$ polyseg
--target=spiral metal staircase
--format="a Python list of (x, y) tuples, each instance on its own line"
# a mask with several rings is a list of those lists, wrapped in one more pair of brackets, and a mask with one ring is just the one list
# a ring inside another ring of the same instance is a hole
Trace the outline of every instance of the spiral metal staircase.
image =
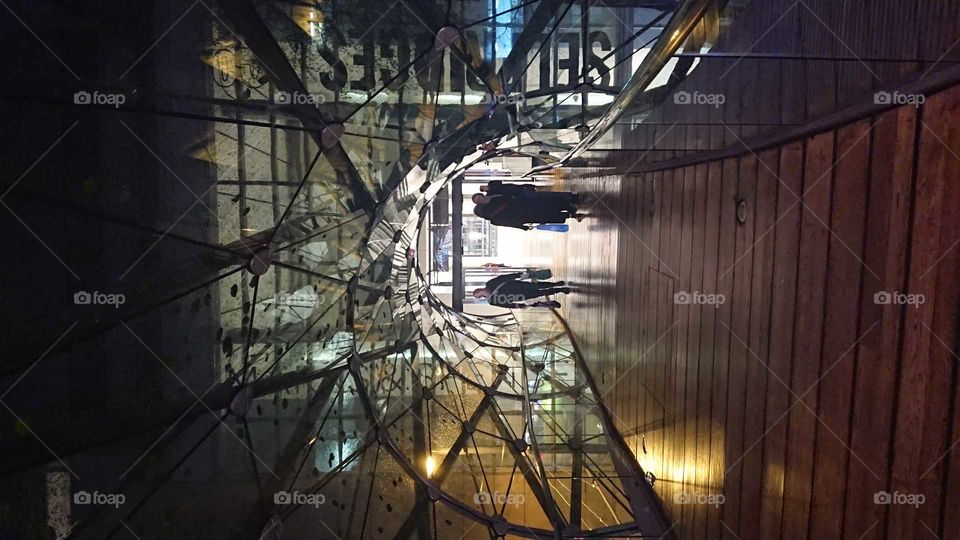
[[(591, 165), (582, 150), (611, 144), (618, 119), (640, 117), (696, 66), (692, 58), (673, 55), (710, 48), (735, 2), (703, 0), (597, 3), (554, 0), (484, 4), (403, 0), (385, 12), (370, 5), (232, 0), (206, 6), (210, 45), (199, 56), (214, 76), (210, 95), (200, 96), (112, 82), (97, 87), (127, 94), (126, 110), (213, 125), (187, 150), (213, 182), (199, 185), (186, 214), (138, 215), (133, 204), (155, 196), (131, 184), (105, 187), (103, 197), (77, 201), (26, 183), (8, 191), (11, 203), (67, 217), (78, 227), (150, 248), (121, 275), (127, 303), (86, 317), (80, 304), (44, 315), (43, 323), (21, 329), (15, 358), (4, 364), (4, 376), (16, 378), (40, 355), (92, 355), (120, 339), (160, 362), (154, 368), (180, 382), (125, 397), (125, 405), (22, 418), (23, 432), (1, 444), (6, 476), (43, 464), (66, 464), (135, 438), (163, 434), (109, 489), (126, 494), (124, 506), (86, 511), (70, 525), (70, 537), (121, 537), (130, 531), (206, 529), (188, 507), (205, 480), (229, 500), (230, 515), (217, 517), (216, 536), (254, 538), (505, 538), (670, 537), (672, 528), (640, 467), (616, 428), (572, 335), (556, 311), (526, 311), (483, 317), (457, 312), (437, 299), (425, 281), (416, 250), (428, 206), (449, 181), (478, 162), (504, 156), (530, 158), (533, 172)], [(575, 28), (582, 44), (612, 18), (630, 28), (625, 41), (611, 45), (598, 65), (584, 46), (578, 71), (560, 83), (535, 75), (559, 28)], [(375, 34), (381, 56), (360, 77), (339, 58)], [(238, 473), (225, 480), (207, 470), (212, 462), (229, 462)], [(51, 328), (76, 321), (51, 347)], [(108, 116), (126, 111), (94, 106), (94, 114)], [(13, 393), (6, 401), (11, 414), (21, 409)], [(189, 228), (174, 228), (188, 214)]]

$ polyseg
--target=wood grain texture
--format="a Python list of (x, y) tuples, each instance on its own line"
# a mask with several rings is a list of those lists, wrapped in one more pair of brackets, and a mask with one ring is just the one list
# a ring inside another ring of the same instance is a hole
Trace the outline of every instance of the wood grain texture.
[[(960, 88), (931, 96), (924, 108), (903, 107), (755, 155), (746, 150), (740, 156), (686, 168), (581, 182), (585, 191), (604, 192), (604, 184), (619, 186), (607, 209), (572, 227), (561, 252), (571, 254), (565, 276), (581, 293), (571, 305), (569, 320), (609, 386), (611, 408), (643, 467), (657, 476), (655, 488), (674, 521), (680, 538), (889, 538), (953, 537), (960, 519), (960, 462), (955, 455), (960, 443), (958, 329), (960, 288), (955, 277), (960, 263), (960, 190), (955, 171), (960, 170)], [(726, 301), (718, 306), (676, 303), (675, 292), (724, 294)], [(876, 495), (883, 493), (924, 496), (923, 505), (875, 504)], [(879, 293), (924, 294), (925, 302), (916, 306), (876, 300)], [(743, 200), (746, 222), (737, 220), (737, 205)]]

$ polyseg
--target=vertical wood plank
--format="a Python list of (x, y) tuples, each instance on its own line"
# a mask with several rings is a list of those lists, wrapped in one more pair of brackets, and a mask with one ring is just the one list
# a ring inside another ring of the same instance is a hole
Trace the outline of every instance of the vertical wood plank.
[[(746, 221), (742, 224), (735, 218), (735, 262), (729, 272), (733, 277), (732, 295), (725, 297), (725, 303), (731, 303), (730, 318), (725, 321), (721, 319), (722, 329), (729, 343), (727, 413), (725, 449), (727, 460), (724, 492), (727, 497), (722, 509), (725, 531), (736, 533), (739, 529), (741, 485), (743, 457), (744, 405), (747, 365), (750, 352), (746, 349), (749, 339), (754, 247), (754, 221), (747, 209)], [(724, 202), (732, 207), (735, 215), (741, 200), (748, 209), (756, 205), (757, 158), (751, 154), (740, 159), (737, 191), (733, 199)]]
[[(848, 462), (850, 467), (865, 467), (857, 454), (848, 455), (850, 400), (857, 345), (863, 333), (876, 331), (875, 324), (858, 330), (861, 273), (876, 273), (873, 269), (863, 264), (863, 234), (865, 218), (871, 123), (864, 121), (838, 130), (837, 139), (838, 162), (834, 174), (832, 214), (829, 222), (830, 230), (825, 326), (821, 358), (820, 397), (816, 414), (816, 443), (810, 529), (810, 538), (840, 536), (843, 506), (836, 503), (843, 498)], [(868, 469), (870, 475), (878, 475), (875, 471)]]
[[(688, 316), (688, 332), (685, 346), (687, 357), (687, 370), (685, 394), (685, 416), (686, 422), (684, 468), (684, 487), (687, 492), (710, 492), (700, 482), (702, 464), (699, 431), (700, 426), (699, 393), (703, 388), (701, 383), (702, 371), (700, 348), (702, 305), (690, 305)], [(693, 199), (692, 218), (691, 257), (689, 279), (687, 285), (690, 290), (703, 291), (704, 258), (704, 245), (707, 190), (707, 165), (699, 165), (692, 169), (693, 182), (692, 191)], [(690, 511), (684, 517), (681, 529), (681, 537), (695, 537), (696, 525), (702, 513), (701, 505), (691, 505)]]
[(794, 366), (791, 382), (791, 402), (784, 486), (783, 538), (801, 538), (806, 536), (810, 505), (816, 417), (810, 412), (816, 410), (819, 388), (818, 381), (823, 321), (823, 313), (829, 233), (823, 223), (829, 223), (834, 137), (833, 131), (808, 139), (804, 177), (803, 210), (801, 218), (801, 238), (798, 277), (798, 293), (794, 334)]
[[(698, 398), (698, 485), (704, 486), (712, 493), (722, 491), (722, 484), (714, 472), (717, 466), (714, 462), (713, 452), (714, 437), (723, 435), (714, 422), (712, 405), (715, 380), (715, 309), (701, 310), (701, 332), (700, 345), (701, 383)], [(715, 292), (719, 273), (719, 243), (720, 203), (722, 195), (722, 168), (720, 162), (711, 162), (707, 167), (707, 185), (704, 248), (703, 292)], [(709, 537), (709, 514), (715, 511), (710, 507), (701, 507), (694, 526), (694, 538)]]
[(960, 240), (960, 192), (955, 171), (960, 165), (957, 155), (960, 150), (960, 133), (954, 120), (960, 111), (960, 89), (955, 88), (942, 94), (945, 104), (942, 125), (931, 125), (927, 134), (933, 137), (934, 131), (947, 154), (944, 166), (938, 170), (944, 188), (943, 197), (944, 204), (941, 218), (940, 245), (936, 252), (938, 258), (933, 266), (924, 270), (926, 277), (935, 279), (935, 298), (922, 306), (933, 310), (933, 320), (928, 330), (932, 337), (930, 355), (931, 375), (931, 388), (927, 393), (921, 458), (920, 489), (926, 498), (919, 512), (919, 520), (923, 526), (918, 532), (917, 537), (928, 528), (943, 538), (955, 534), (958, 529), (948, 527), (944, 524), (950, 498), (957, 495), (948, 489), (949, 472), (956, 458), (957, 436), (952, 429), (958, 420), (950, 413), (957, 400), (957, 375), (960, 370), (960, 361), (957, 357), (960, 329), (960, 288), (958, 284), (957, 245)]
[[(956, 161), (943, 139), (949, 130), (950, 116), (957, 113), (958, 103), (955, 94), (945, 93), (930, 98), (922, 113), (923, 132), (921, 131), (907, 287), (908, 294), (922, 294), (927, 301), (917, 309), (906, 309), (903, 348), (904, 363), (901, 370), (894, 440), (894, 457), (890, 493), (922, 494), (936, 504), (937, 499), (924, 474), (938, 456), (937, 450), (945, 437), (944, 398), (944, 367), (939, 359), (930, 356), (932, 335), (930, 331), (936, 299), (936, 272), (929, 272), (939, 257), (944, 202), (943, 197), (948, 170), (956, 168)], [(892, 504), (889, 509), (889, 534), (902, 538), (919, 538), (930, 525), (921, 522), (914, 508), (901, 504)]]
[[(724, 326), (731, 318), (731, 303), (723, 303), (717, 308), (714, 345), (715, 350), (712, 401), (712, 412), (714, 431), (711, 440), (711, 474), (710, 485), (726, 487), (725, 481), (729, 463), (740, 456), (731, 458), (726, 449), (726, 436), (727, 424), (726, 405), (728, 396), (730, 335)], [(730, 299), (733, 294), (733, 267), (735, 260), (736, 220), (735, 214), (736, 210), (734, 202), (738, 181), (739, 164), (737, 158), (725, 159), (722, 165), (722, 189), (720, 203), (718, 276), (716, 293)], [(711, 537), (722, 537), (725, 529), (721, 521), (721, 511), (708, 506), (708, 523), (707, 534)], [(703, 291), (709, 293), (714, 291)]]
[[(676, 305), (675, 310), (677, 319), (677, 329), (675, 333), (674, 348), (675, 368), (673, 412), (674, 419), (674, 437), (673, 460), (676, 479), (674, 494), (674, 501), (681, 501), (680, 495), (688, 492), (686, 480), (687, 459), (687, 430), (689, 419), (686, 407), (689, 355), (687, 348), (687, 341), (690, 331), (689, 306)], [(683, 181), (681, 187), (682, 213), (680, 224), (679, 274), (675, 282), (674, 291), (687, 290), (689, 286), (689, 278), (691, 270), (693, 222), (693, 211), (695, 203), (694, 171), (691, 166), (683, 169)], [(682, 532), (691, 521), (692, 505), (684, 504), (680, 509), (678, 531)]]
[(763, 445), (755, 444), (764, 434), (764, 419), (769, 363), (771, 289), (773, 277), (774, 252), (776, 239), (775, 228), (779, 182), (779, 150), (773, 149), (759, 155), (758, 164), (756, 201), (748, 219), (754, 220), (753, 275), (748, 356), (745, 389), (745, 420), (742, 446), (744, 454), (742, 468), (742, 485), (739, 534), (743, 539), (760, 538), (760, 518), (762, 499), (763, 459)]
[(782, 184), (777, 194), (777, 218), (775, 230), (773, 290), (771, 316), (770, 358), (768, 364), (766, 411), (763, 434), (747, 446), (763, 444), (763, 492), (761, 504), (760, 538), (780, 538), (783, 507), (790, 397), (790, 387), (793, 353), (793, 334), (797, 284), (798, 258), (802, 209), (798, 198), (802, 192), (804, 169), (804, 145), (801, 141), (784, 147), (780, 156), (780, 177)]
[(904, 286), (905, 268), (903, 255), (907, 250), (916, 127), (916, 111), (912, 108), (903, 108), (887, 113), (878, 118), (874, 129), (864, 259), (865, 263), (880, 275), (864, 272), (860, 305), (862, 329), (879, 323), (875, 331), (864, 335), (858, 347), (849, 448), (864, 462), (865, 467), (851, 467), (848, 471), (844, 518), (844, 536), (884, 538), (885, 507), (874, 504), (872, 495), (886, 488), (890, 447), (888, 437), (877, 437), (876, 433), (889, 433), (892, 424), (901, 323), (901, 309), (892, 305), (877, 305), (873, 296), (881, 291), (903, 290)]

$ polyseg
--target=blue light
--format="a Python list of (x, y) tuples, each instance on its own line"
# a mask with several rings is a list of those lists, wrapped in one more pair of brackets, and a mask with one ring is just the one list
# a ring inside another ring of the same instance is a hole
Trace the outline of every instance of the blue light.
[[(522, 9), (508, 13), (501, 14), (495, 18), (496, 26), (495, 49), (498, 58), (506, 58), (511, 52), (513, 45), (513, 30), (511, 23), (514, 16), (522, 13)], [(514, 0), (494, 0), (493, 5), (493, 13), (500, 13), (516, 6)]]

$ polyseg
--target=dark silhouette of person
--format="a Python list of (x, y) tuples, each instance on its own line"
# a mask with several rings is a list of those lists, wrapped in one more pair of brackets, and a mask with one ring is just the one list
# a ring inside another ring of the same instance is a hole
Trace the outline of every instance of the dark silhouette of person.
[(530, 203), (522, 199), (500, 196), (481, 198), (473, 211), (477, 216), (488, 220), (494, 225), (528, 230), (534, 227), (530, 224), (553, 223), (563, 223), (572, 215), (568, 206), (557, 200), (551, 200), (538, 203)]
[(570, 217), (583, 218), (577, 214), (578, 193), (565, 192), (537, 191), (533, 184), (505, 184), (500, 181), (491, 181), (488, 185), (480, 187), (485, 193), (478, 193), (471, 197), (476, 206), (474, 211), (477, 216), (488, 220), (494, 225), (518, 228), (525, 230), (533, 228), (530, 224), (563, 223)]
[(564, 202), (570, 206), (572, 211), (576, 211), (576, 205), (581, 202), (581, 198), (579, 194), (571, 192), (565, 192), (543, 191), (537, 190), (535, 185), (530, 183), (522, 184), (503, 183), (502, 181), (494, 180), (479, 189), (488, 196), (505, 196), (523, 198), (537, 202), (552, 199), (558, 199)]
[(550, 307), (560, 307), (559, 302), (537, 302), (531, 305), (525, 302), (537, 298), (555, 294), (567, 294), (571, 291), (564, 281), (554, 282), (529, 282), (521, 279), (530, 275), (526, 272), (518, 272), (499, 276), (487, 281), (484, 287), (473, 290), (473, 297), (480, 299), (486, 298), (490, 305), (507, 308)]
[(510, 196), (521, 196), (526, 192), (532, 193), (537, 192), (535, 185), (530, 183), (524, 184), (514, 184), (510, 183), (506, 184), (499, 180), (494, 180), (485, 185), (480, 187), (480, 191), (489, 196), (497, 195)]
[(487, 197), (477, 194), (473, 199), (476, 205), (474, 211), (475, 215), (489, 221), (494, 225), (517, 228), (525, 230), (533, 229), (536, 224), (561, 224), (571, 217), (580, 220), (584, 217), (577, 213), (577, 208), (562, 197), (539, 197), (533, 198), (497, 196)]

